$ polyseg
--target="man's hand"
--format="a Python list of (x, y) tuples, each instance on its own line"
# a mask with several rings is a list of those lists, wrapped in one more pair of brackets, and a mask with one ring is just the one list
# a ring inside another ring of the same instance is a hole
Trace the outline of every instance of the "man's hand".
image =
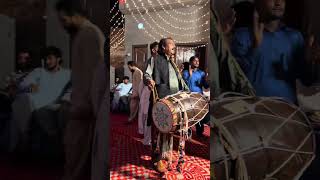
[(315, 40), (315, 39), (314, 35), (312, 35), (308, 38), (307, 39), (307, 45), (306, 49), (307, 55), (307, 61), (312, 64), (320, 64), (320, 46)]
[(192, 75), (193, 71), (191, 65), (189, 65), (189, 72), (190, 78)]
[(235, 13), (234, 9), (232, 9), (232, 13), (228, 16), (226, 21), (228, 21), (223, 25), (222, 29), (223, 33), (227, 35), (230, 34), (236, 22), (236, 11)]
[(150, 90), (152, 90), (153, 89), (155, 85), (155, 81), (151, 79), (149, 79), (147, 83)]
[(225, 20), (222, 22), (217, 14), (216, 15), (217, 25), (216, 29), (217, 27), (218, 32), (223, 33), (225, 35), (231, 34), (230, 33), (234, 26), (236, 21), (236, 13), (232, 8), (232, 10), (231, 14), (227, 15), (229, 16), (223, 19)]
[(260, 17), (257, 11), (255, 10), (254, 14), (253, 27), (253, 34), (254, 38), (253, 43), (253, 48), (256, 48), (260, 46), (263, 40), (264, 27), (264, 23), (261, 23), (260, 21)]
[(209, 75), (206, 71), (205, 74), (206, 72), (205, 78), (205, 80), (208, 84), (210, 82), (209, 79)]
[(180, 72), (183, 72), (184, 68), (184, 64), (182, 63), (179, 68)]

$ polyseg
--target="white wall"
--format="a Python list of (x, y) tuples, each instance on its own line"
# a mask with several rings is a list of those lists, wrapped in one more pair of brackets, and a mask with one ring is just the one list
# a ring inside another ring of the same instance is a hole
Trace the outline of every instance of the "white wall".
[(2, 89), (3, 87), (4, 83), (2, 83), (6, 76), (11, 74), (15, 69), (15, 20), (6, 16), (2, 15), (0, 15), (0, 64), (0, 85)]

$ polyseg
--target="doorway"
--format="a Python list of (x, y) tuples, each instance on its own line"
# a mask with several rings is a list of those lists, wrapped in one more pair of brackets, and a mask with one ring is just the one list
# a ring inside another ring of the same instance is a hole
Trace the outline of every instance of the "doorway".
[(144, 44), (146, 45), (133, 45), (133, 51), (132, 55), (133, 55), (132, 59), (136, 64), (139, 69), (143, 71), (144, 69), (144, 67), (148, 57), (148, 44)]

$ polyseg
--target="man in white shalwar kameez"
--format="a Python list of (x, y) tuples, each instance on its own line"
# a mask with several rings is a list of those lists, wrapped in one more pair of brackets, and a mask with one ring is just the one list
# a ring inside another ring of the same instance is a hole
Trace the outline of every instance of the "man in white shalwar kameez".
[[(17, 147), (20, 142), (25, 143), (28, 139), (32, 114), (37, 114), (37, 112), (48, 112), (55, 111), (59, 106), (56, 101), (57, 101), (64, 91), (64, 89), (67, 85), (70, 80), (70, 70), (61, 67), (61, 63), (62, 57), (60, 49), (53, 47), (47, 47), (45, 50), (45, 67), (41, 68), (37, 68), (27, 75), (24, 79), (19, 85), (19, 91), (26, 92), (17, 95), (12, 105), (12, 118), (10, 122), (10, 140), (9, 151), (14, 151)], [(47, 120), (47, 118), (43, 117), (43, 119)]]

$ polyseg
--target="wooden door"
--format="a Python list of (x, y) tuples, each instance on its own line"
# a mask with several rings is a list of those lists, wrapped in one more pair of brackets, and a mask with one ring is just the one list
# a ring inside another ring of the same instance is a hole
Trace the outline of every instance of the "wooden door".
[(144, 69), (145, 64), (148, 58), (148, 45), (134, 45), (133, 48), (132, 58), (135, 63), (136, 63), (138, 68), (143, 71)]

